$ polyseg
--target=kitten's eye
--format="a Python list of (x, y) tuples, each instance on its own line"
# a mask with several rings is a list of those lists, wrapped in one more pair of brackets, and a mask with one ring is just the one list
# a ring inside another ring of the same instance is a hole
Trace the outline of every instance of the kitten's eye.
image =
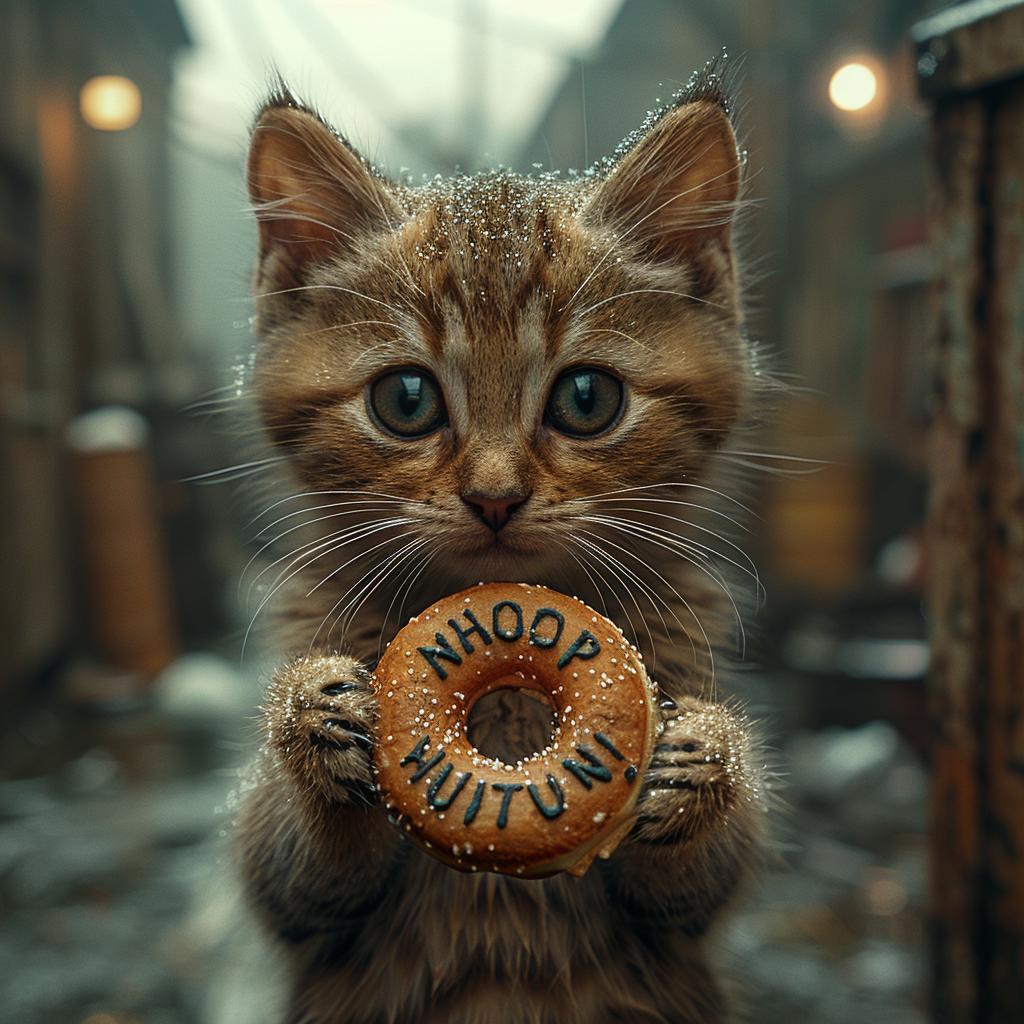
[(387, 429), (403, 437), (416, 437), (431, 433), (447, 421), (446, 410), (439, 386), (431, 376), (416, 368), (407, 368), (388, 373), (379, 378), (372, 384), (369, 397), (373, 412)]
[(556, 381), (547, 404), (546, 414), (551, 425), (561, 432), (572, 435), (592, 435), (604, 430), (616, 419), (622, 404), (623, 387), (620, 380), (608, 373), (597, 369), (581, 367), (569, 370)]

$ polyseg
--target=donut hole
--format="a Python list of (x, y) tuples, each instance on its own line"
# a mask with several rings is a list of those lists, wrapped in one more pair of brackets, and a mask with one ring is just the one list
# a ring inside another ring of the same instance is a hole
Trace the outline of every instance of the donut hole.
[(513, 685), (502, 685), (480, 697), (471, 708), (466, 721), (466, 734), (470, 743), (484, 756), (512, 765), (545, 749), (553, 741), (556, 722), (555, 709), (545, 694)]

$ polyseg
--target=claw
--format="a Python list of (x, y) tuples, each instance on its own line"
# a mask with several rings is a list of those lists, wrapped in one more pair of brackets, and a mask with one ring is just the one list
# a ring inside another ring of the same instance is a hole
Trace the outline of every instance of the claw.
[(327, 718), (323, 724), (325, 728), (338, 729), (344, 731), (354, 741), (372, 748), (373, 742), (365, 733), (362, 727), (347, 720), (332, 718)]
[(682, 744), (665, 743), (657, 745), (654, 749), (654, 753), (679, 752), (694, 753), (698, 748), (697, 744), (690, 742), (686, 742)]
[(321, 693), (330, 696), (336, 696), (359, 688), (359, 684), (351, 682), (333, 682), (321, 688)]

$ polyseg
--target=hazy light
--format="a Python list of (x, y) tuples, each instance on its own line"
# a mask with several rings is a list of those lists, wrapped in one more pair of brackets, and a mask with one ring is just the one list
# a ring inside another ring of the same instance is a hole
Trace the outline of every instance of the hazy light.
[(878, 84), (875, 73), (866, 65), (859, 63), (850, 63), (838, 69), (833, 75), (829, 84), (829, 96), (833, 104), (841, 110), (850, 111), (861, 110), (870, 104), (877, 94)]
[(136, 83), (122, 76), (108, 75), (91, 78), (82, 88), (80, 96), (80, 108), (83, 119), (92, 127), (104, 130), (123, 130), (135, 124), (141, 113), (141, 95)]

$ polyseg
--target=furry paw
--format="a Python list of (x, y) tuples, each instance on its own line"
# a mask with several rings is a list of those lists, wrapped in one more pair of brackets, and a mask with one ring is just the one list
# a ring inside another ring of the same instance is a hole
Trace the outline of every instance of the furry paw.
[(294, 661), (276, 675), (269, 689), (265, 711), (269, 742), (305, 792), (313, 791), (340, 803), (375, 802), (371, 759), (378, 708), (365, 669), (351, 658), (339, 656), (305, 658)]
[(724, 706), (687, 697), (665, 713), (664, 728), (645, 776), (633, 839), (652, 844), (675, 844), (708, 838), (737, 811), (749, 813), (757, 804), (756, 779), (750, 769), (751, 745), (744, 721)]

